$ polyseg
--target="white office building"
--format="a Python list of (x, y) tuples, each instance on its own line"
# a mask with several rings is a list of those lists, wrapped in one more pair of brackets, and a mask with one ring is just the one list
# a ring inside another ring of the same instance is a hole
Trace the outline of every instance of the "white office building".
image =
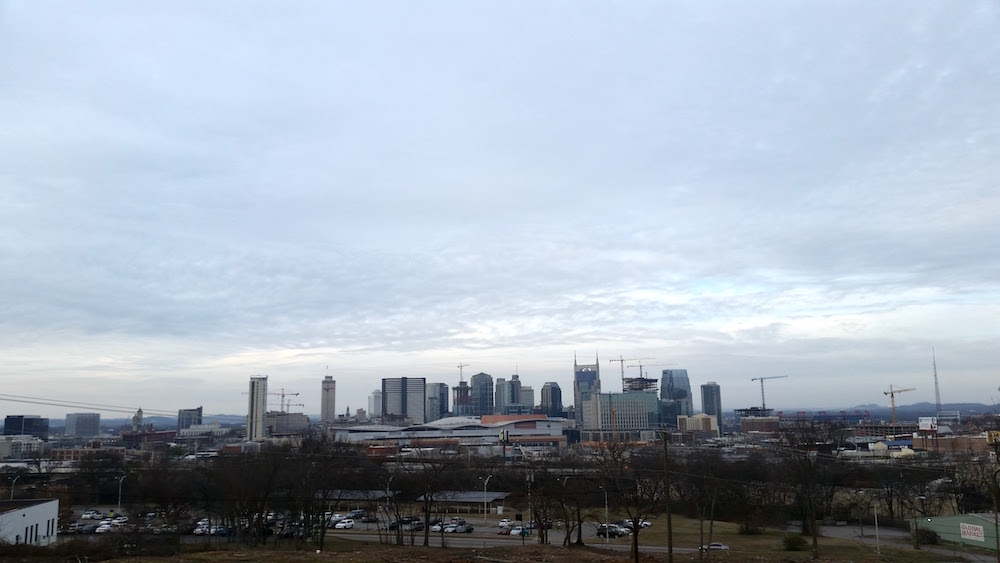
[(59, 501), (55, 499), (34, 499), (30, 500), (6, 500), (0, 501), (0, 544), (25, 544), (39, 546), (45, 546), (55, 543), (58, 537), (58, 525)]
[(336, 390), (336, 383), (331, 376), (326, 376), (322, 382), (321, 399), (321, 422), (334, 422), (336, 419), (336, 406), (335, 402)]
[(247, 432), (246, 437), (247, 441), (258, 441), (263, 440), (266, 436), (266, 428), (265, 419), (267, 412), (267, 376), (252, 376), (250, 379), (249, 390), (249, 401), (247, 419)]

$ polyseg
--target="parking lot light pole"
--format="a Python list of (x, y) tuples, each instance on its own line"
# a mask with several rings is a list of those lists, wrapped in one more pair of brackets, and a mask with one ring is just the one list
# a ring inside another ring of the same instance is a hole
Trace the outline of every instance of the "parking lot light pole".
[[(487, 518), (488, 514), (487, 499), (487, 486), (489, 481), (493, 475), (491, 474), (485, 478), (483, 488), (483, 508), (484, 522), (484, 526), (488, 525)], [(480, 479), (484, 479), (481, 476)]]
[(16, 475), (12, 480), (10, 492), (10, 500), (14, 500), (14, 493), (15, 489), (14, 488), (17, 481), (20, 477), (22, 475)]

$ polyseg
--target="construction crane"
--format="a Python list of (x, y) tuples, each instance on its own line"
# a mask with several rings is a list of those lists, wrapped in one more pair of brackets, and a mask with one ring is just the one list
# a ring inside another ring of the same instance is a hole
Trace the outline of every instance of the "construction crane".
[(267, 392), (268, 395), (280, 396), (280, 412), (286, 412), (286, 405), (285, 398), (288, 397), (298, 396), (300, 393), (286, 393), (285, 389), (281, 387), (280, 392)]
[[(609, 362), (616, 362), (620, 363), (621, 370), (621, 374), (623, 386), (623, 392), (625, 387), (625, 377), (624, 370), (626, 366), (626, 362), (639, 361), (656, 359), (648, 357), (644, 358), (624, 358), (620, 355), (619, 359), (610, 359)], [(630, 365), (627, 367), (635, 367)], [(641, 368), (640, 370), (640, 376), (641, 374)]]
[(882, 392), (886, 395), (890, 396), (891, 407), (892, 415), (892, 424), (895, 425), (896, 423), (896, 414), (895, 395), (900, 393), (912, 391), (916, 390), (914, 388), (894, 389), (892, 385), (890, 385), (889, 390)]
[(457, 366), (460, 371), (460, 383), (464, 381), (463, 372), (464, 367), (469, 367), (470, 364), (466, 363), (461, 363)]
[(766, 411), (766, 407), (764, 387), (764, 381), (767, 380), (772, 379), (787, 378), (787, 375), (782, 375), (780, 376), (764, 376), (750, 379), (753, 381), (760, 381), (762, 402), (762, 411)]

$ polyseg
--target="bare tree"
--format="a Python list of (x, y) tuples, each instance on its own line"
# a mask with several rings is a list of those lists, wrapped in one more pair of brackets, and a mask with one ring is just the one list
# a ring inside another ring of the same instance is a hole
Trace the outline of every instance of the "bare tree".
[(605, 489), (614, 496), (616, 506), (627, 514), (632, 524), (632, 558), (635, 563), (639, 561), (638, 543), (643, 520), (654, 516), (662, 510), (666, 491), (662, 458), (658, 450), (625, 442), (605, 442), (594, 452), (598, 476)]

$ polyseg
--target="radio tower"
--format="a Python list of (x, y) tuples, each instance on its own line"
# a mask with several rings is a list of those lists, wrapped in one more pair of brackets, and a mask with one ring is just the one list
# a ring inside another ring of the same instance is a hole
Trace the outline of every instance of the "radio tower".
[(938, 375), (936, 367), (936, 354), (933, 346), (932, 349), (932, 361), (934, 380), (935, 391), (936, 407), (936, 416), (941, 417), (942, 407), (939, 385), (938, 380)]

